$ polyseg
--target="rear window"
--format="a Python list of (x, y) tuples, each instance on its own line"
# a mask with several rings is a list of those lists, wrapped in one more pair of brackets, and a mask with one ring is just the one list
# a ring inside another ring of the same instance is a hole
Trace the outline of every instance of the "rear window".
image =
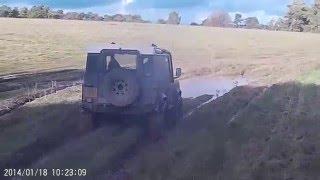
[(153, 65), (152, 56), (147, 56), (149, 57), (144, 57), (143, 59), (143, 63), (142, 61), (144, 75), (147, 77), (151, 77), (153, 73), (152, 74), (153, 70)]
[(106, 59), (106, 70), (110, 70), (116, 68), (117, 68), (136, 69), (137, 65), (137, 55), (133, 54), (114, 54), (110, 55), (107, 55), (105, 61)]

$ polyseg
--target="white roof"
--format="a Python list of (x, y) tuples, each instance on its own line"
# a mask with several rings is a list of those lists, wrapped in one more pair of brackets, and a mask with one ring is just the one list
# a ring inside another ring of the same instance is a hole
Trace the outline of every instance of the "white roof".
[(153, 48), (151, 45), (148, 47), (140, 47), (124, 46), (116, 44), (107, 44), (105, 45), (100, 45), (94, 46), (87, 48), (87, 53), (99, 53), (104, 49), (111, 49), (118, 50), (116, 49), (129, 50), (137, 50), (141, 53), (139, 54), (155, 54), (154, 46)]

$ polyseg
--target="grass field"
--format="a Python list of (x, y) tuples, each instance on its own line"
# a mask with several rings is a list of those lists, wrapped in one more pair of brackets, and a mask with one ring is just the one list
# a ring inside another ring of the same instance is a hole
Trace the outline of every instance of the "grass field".
[[(167, 130), (163, 138), (156, 142), (148, 140), (143, 122), (115, 123), (107, 122), (102, 126), (94, 129), (88, 114), (81, 113), (81, 86), (73, 86), (37, 99), (0, 116), (0, 168), (85, 168), (88, 172), (86, 179), (205, 179), (228, 179), (255, 180), (284, 179), (288, 180), (299, 179), (320, 179), (320, 154), (319, 129), (320, 87), (312, 83), (320, 84), (320, 65), (319, 56), (320, 34), (263, 31), (256, 30), (232, 29), (146, 24), (29, 19), (14, 19), (0, 18), (0, 75), (7, 74), (79, 68), (83, 68), (86, 48), (113, 41), (122, 44), (145, 46), (155, 43), (172, 51), (175, 59), (175, 65), (184, 68), (184, 78), (209, 74), (220, 76), (243, 74), (250, 82), (250, 86), (237, 87), (223, 96), (209, 102), (212, 96), (206, 95), (196, 98), (184, 99), (184, 120), (178, 123), (175, 128)], [(44, 88), (54, 80), (63, 82), (76, 80), (82, 75), (82, 71), (73, 70), (64, 72), (23, 75), (19, 78), (10, 80), (0, 79), (0, 88), (6, 94), (0, 94), (0, 99), (15, 96), (25, 89), (24, 83), (41, 81)]]
[(105, 22), (79, 21), (50, 20), (46, 19), (18, 19), (0, 18), (0, 74), (8, 74), (29, 71), (39, 71), (56, 69), (83, 68), (84, 64), (86, 49), (102, 43), (116, 42), (120, 44), (133, 45), (144, 47), (155, 43), (172, 51), (175, 61), (175, 65), (184, 68), (185, 77), (197, 75), (211, 74), (224, 75), (237, 75), (243, 72), (250, 78), (258, 82), (267, 84), (282, 81), (292, 80), (305, 75), (310, 71), (319, 69), (320, 63), (319, 58), (320, 34), (281, 32), (276, 32), (257, 30), (231, 29), (183, 26)]

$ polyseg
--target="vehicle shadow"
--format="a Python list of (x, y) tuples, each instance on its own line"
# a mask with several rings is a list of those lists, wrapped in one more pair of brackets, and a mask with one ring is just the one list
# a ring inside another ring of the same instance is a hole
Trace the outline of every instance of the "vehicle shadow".
[(136, 179), (151, 179), (155, 177), (162, 179), (212, 179), (249, 179), (316, 179), (320, 178), (319, 167), (319, 155), (320, 143), (319, 139), (320, 115), (320, 87), (316, 85), (291, 82), (278, 84), (269, 87), (237, 87), (225, 95), (199, 108), (183, 122), (179, 124), (176, 128), (167, 134), (167, 139), (165, 143), (161, 142), (145, 147), (143, 152), (137, 154), (134, 160), (127, 162), (126, 166), (132, 177)]
[(27, 167), (34, 161), (42, 157), (47, 153), (53, 150), (63, 144), (75, 138), (77, 138), (86, 134), (92, 130), (92, 126), (88, 116), (80, 112), (80, 106), (79, 101), (75, 103), (63, 104), (55, 104), (39, 106), (23, 106), (15, 110), (10, 113), (0, 117), (0, 167), (4, 168), (16, 168)]
[[(95, 127), (89, 114), (81, 111), (80, 105), (81, 105), (80, 101), (68, 103), (54, 103), (46, 104), (26, 105), (14, 110), (8, 114), (0, 116), (0, 169), (7, 168), (24, 168), (29, 167), (34, 163), (44, 158), (49, 154), (59, 148), (91, 134), (98, 132), (106, 128), (116, 129), (112, 134), (112, 136), (116, 137), (125, 133), (130, 129), (136, 129), (144, 140), (147, 140), (146, 135), (146, 128), (144, 119), (140, 117), (135, 117), (128, 119), (126, 117), (108, 116), (104, 115), (101, 119), (103, 122), (99, 127)], [(212, 96), (205, 95), (198, 98), (188, 99), (184, 100), (185, 104), (184, 109), (185, 112), (195, 108), (204, 102), (208, 101)], [(140, 138), (138, 142), (142, 142)]]

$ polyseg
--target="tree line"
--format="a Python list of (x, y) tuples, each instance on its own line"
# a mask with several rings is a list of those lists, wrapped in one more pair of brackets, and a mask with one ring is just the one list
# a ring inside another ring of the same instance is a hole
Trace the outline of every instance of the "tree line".
[[(254, 17), (243, 18), (241, 14), (236, 14), (233, 21), (228, 12), (220, 11), (216, 11), (199, 24), (194, 22), (190, 25), (199, 26), (230, 27), (237, 28), (261, 29), (289, 31), (306, 32), (320, 32), (320, 0), (314, 0), (314, 4), (310, 6), (305, 3), (304, 0), (293, 0), (292, 4), (288, 4), (288, 12), (284, 17), (273, 20), (266, 25), (260, 24), (258, 18)], [(34, 6), (29, 9), (25, 7), (23, 8), (12, 8), (4, 5), (0, 7), (0, 17), (25, 18), (42, 18), (59, 19), (82, 20), (108, 21), (127, 22), (131, 22), (150, 23), (150, 21), (143, 20), (140, 15), (128, 15), (116, 14), (111, 16), (107, 15), (101, 16), (95, 13), (90, 12), (86, 13), (70, 12), (64, 13), (64, 10), (53, 10), (46, 6), (41, 5), (39, 6)], [(169, 15), (167, 20), (159, 19), (157, 23), (162, 24), (181, 24), (181, 16), (176, 12), (171, 12)]]
[(269, 23), (269, 26), (271, 30), (293, 31), (298, 32), (315, 32), (320, 33), (320, 0), (314, 0), (314, 3), (311, 5), (307, 5), (304, 0), (293, 0), (292, 4), (288, 5), (288, 11), (286, 15), (282, 18), (277, 19), (279, 20), (274, 20)]
[(65, 14), (63, 10), (53, 10), (51, 9), (47, 6), (42, 5), (38, 6), (33, 6), (33, 7), (29, 9), (25, 7), (19, 9), (18, 7), (12, 8), (4, 5), (0, 7), (0, 17), (22, 18), (39, 18), (58, 19), (79, 20), (83, 20), (104, 21), (109, 21), (130, 22), (139, 22), (144, 23), (149, 22), (144, 20), (143, 20), (140, 15), (128, 15), (116, 14), (112, 16), (108, 15), (104, 15), (103, 17), (96, 13), (88, 12), (89, 13), (67, 12)]
[(287, 6), (288, 10), (285, 16), (278, 19), (274, 19), (270, 21), (267, 25), (260, 24), (258, 18), (254, 17), (243, 18), (241, 14), (236, 14), (233, 21), (228, 12), (221, 11), (217, 11), (207, 18), (200, 24), (195, 23), (191, 23), (191, 25), (200, 25), (207, 26), (226, 27), (241, 28), (256, 29), (263, 29), (279, 31), (284, 31), (307, 32), (313, 32), (320, 33), (320, 0), (314, 0), (314, 3), (310, 5), (306, 4), (304, 0), (293, 0), (292, 3)]
[[(34, 6), (29, 9), (25, 7), (19, 9), (18, 7), (12, 8), (4, 5), (0, 7), (0, 17), (23, 18), (41, 18), (58, 19), (81, 20), (107, 21), (130, 22), (140, 22), (145, 23), (150, 22), (144, 20), (138, 15), (127, 15), (117, 14), (112, 16), (108, 15), (100, 16), (98, 14), (90, 12), (86, 13), (70, 12), (64, 13), (64, 10), (53, 10), (46, 6), (41, 5), (39, 6)], [(200, 24), (195, 23), (191, 23), (191, 25), (216, 26), (221, 27), (228, 27), (233, 26), (232, 23), (231, 18), (227, 12), (218, 11), (213, 14), (205, 20)], [(159, 19), (157, 23), (162, 24), (181, 24), (181, 16), (176, 12), (171, 12), (169, 15), (167, 20)], [(237, 17), (236, 27), (244, 27), (244, 25), (240, 25), (241, 21), (245, 21), (245, 24), (252, 24), (246, 27), (254, 28), (258, 28), (259, 22), (257, 18), (249, 18), (250, 22), (246, 19), (242, 20), (240, 15), (238, 13)], [(238, 16), (241, 18), (237, 18)]]

